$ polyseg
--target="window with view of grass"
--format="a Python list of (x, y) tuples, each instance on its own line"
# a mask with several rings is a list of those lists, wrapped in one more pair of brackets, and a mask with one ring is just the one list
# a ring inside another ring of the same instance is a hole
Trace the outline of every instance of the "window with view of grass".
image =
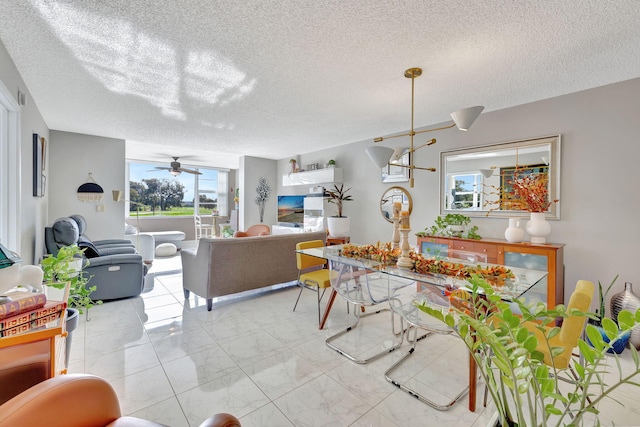
[(167, 169), (156, 169), (156, 167), (166, 167), (167, 164), (135, 162), (129, 162), (129, 193), (127, 199), (129, 203), (129, 215), (150, 216), (191, 216), (195, 214), (202, 215), (228, 215), (228, 172), (211, 168), (185, 166), (199, 171), (201, 175), (191, 174), (184, 172), (177, 176), (172, 176)]

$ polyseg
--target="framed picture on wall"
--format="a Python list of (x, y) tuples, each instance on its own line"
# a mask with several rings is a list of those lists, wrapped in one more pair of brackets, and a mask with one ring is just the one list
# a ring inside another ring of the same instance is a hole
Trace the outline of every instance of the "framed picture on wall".
[(33, 135), (33, 163), (32, 167), (33, 181), (33, 197), (43, 197), (45, 194), (45, 190), (46, 180), (44, 176), (46, 161), (46, 139), (35, 133)]

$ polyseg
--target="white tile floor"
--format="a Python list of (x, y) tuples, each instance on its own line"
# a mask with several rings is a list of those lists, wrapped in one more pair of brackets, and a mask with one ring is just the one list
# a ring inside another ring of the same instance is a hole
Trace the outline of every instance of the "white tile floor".
[[(478, 411), (468, 412), (466, 396), (447, 413), (435, 410), (386, 382), (383, 372), (408, 349), (408, 345), (367, 365), (356, 365), (325, 346), (324, 339), (337, 328), (350, 322), (345, 305), (337, 298), (326, 329), (320, 332), (317, 327), (316, 296), (310, 291), (304, 291), (296, 312), (291, 312), (299, 288), (284, 288), (249, 297), (235, 298), (215, 303), (212, 311), (207, 313), (205, 301), (193, 295), (188, 301), (184, 301), (180, 274), (156, 275), (154, 288), (139, 297), (107, 303), (91, 310), (90, 321), (83, 320), (73, 337), (69, 371), (95, 374), (109, 380), (119, 396), (123, 413), (174, 426), (195, 426), (215, 412), (229, 412), (240, 418), (242, 426), (468, 426), (479, 427), (487, 424), (493, 410), (482, 408), (482, 392), (478, 398)], [(412, 376), (429, 396), (446, 400), (466, 378), (467, 354), (461, 343), (453, 337), (439, 336), (420, 341), (416, 353), (395, 376)], [(606, 403), (606, 410), (615, 416), (616, 425), (640, 425), (636, 391), (628, 390), (621, 398), (626, 408), (620, 408), (613, 402)], [(390, 329), (387, 314), (365, 318), (367, 337), (389, 339)], [(179, 255), (170, 259), (156, 260), (154, 270), (172, 270), (179, 261)]]

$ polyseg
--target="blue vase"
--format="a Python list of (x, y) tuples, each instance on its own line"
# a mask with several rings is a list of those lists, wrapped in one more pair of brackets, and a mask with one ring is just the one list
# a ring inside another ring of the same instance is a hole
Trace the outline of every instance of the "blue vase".
[[(607, 353), (614, 354), (621, 354), (624, 350), (630, 338), (630, 332), (628, 331), (622, 335), (619, 339), (614, 342), (611, 348), (607, 349)], [(603, 328), (599, 326), (596, 326), (605, 342), (608, 343), (609, 339), (606, 334)], [(592, 345), (588, 337), (587, 338), (587, 344)]]

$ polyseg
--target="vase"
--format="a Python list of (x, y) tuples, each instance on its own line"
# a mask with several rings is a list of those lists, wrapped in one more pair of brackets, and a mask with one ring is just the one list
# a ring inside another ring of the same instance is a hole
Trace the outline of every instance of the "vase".
[(530, 212), (531, 216), (525, 227), (527, 234), (529, 234), (531, 243), (540, 244), (546, 243), (546, 236), (550, 233), (551, 229), (550, 225), (546, 220), (544, 212)]
[(329, 231), (329, 235), (333, 237), (345, 237), (348, 235), (350, 226), (350, 218), (346, 217), (327, 217), (327, 223)]
[(525, 234), (524, 230), (520, 226), (520, 218), (509, 218), (509, 225), (505, 232), (505, 238), (508, 242), (515, 243), (523, 242)]
[[(617, 317), (621, 310), (627, 310), (634, 314), (640, 307), (640, 298), (633, 291), (631, 282), (625, 282), (625, 290), (612, 296), (610, 303), (610, 307), (612, 319), (617, 322)], [(634, 328), (631, 333), (629, 342), (638, 350), (640, 347), (640, 328)]]

